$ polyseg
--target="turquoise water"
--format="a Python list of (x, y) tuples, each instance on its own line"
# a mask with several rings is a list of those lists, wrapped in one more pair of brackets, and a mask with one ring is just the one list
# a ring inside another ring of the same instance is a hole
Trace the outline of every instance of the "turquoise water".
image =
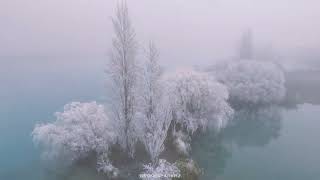
[[(33, 146), (31, 133), (36, 123), (52, 121), (54, 119), (53, 113), (62, 109), (64, 104), (71, 101), (90, 101), (94, 100), (101, 101), (105, 100), (105, 86), (103, 70), (104, 61), (83, 58), (78, 60), (74, 59), (72, 60), (68, 59), (64, 60), (52, 58), (43, 58), (27, 61), (22, 58), (11, 58), (6, 60), (0, 59), (1, 63), (0, 70), (1, 74), (0, 79), (1, 84), (0, 93), (0, 180), (4, 179), (17, 180), (40, 180), (53, 179), (49, 175), (51, 172), (40, 158), (40, 152)], [(64, 63), (68, 61), (71, 63)], [(89, 63), (92, 61), (96, 63)]]
[(198, 161), (204, 172), (203, 179), (208, 180), (214, 179), (219, 180), (298, 180), (306, 179), (311, 180), (320, 180), (320, 145), (317, 140), (320, 136), (319, 126), (320, 127), (320, 105), (303, 104), (294, 109), (287, 110), (277, 107), (265, 110), (257, 114), (257, 110), (238, 113), (236, 118), (222, 134), (218, 136), (212, 134), (194, 144), (194, 156)]
[[(77, 167), (61, 175), (50, 169), (47, 164), (40, 159), (40, 152), (34, 147), (30, 133), (36, 123), (53, 120), (53, 113), (62, 109), (64, 104), (71, 101), (89, 101), (93, 100), (104, 101), (106, 97), (103, 70), (104, 60), (95, 60), (99, 63), (90, 63), (91, 59), (83, 58), (77, 66), (72, 65), (76, 60), (68, 64), (53, 60), (38, 60), (32, 63), (24, 62), (18, 59), (3, 64), (0, 68), (1, 73), (0, 80), (1, 84), (0, 93), (0, 179), (21, 180), (77, 180), (86, 179), (95, 180), (106, 179), (96, 174), (94, 170), (83, 167)], [(211, 134), (194, 143), (194, 151), (193, 155), (204, 171), (203, 179), (208, 180), (297, 180), (305, 179), (320, 180), (320, 144), (317, 140), (320, 136), (320, 105), (301, 104), (295, 109), (286, 109), (275, 107), (257, 110), (245, 110), (238, 112), (235, 119), (219, 136)]]

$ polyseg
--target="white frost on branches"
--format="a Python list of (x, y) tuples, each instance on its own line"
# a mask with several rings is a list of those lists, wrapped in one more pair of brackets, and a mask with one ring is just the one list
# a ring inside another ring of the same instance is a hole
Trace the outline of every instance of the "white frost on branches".
[(180, 171), (176, 165), (174, 164), (172, 164), (163, 159), (160, 159), (158, 163), (156, 165), (152, 164), (150, 164), (144, 165), (144, 170), (140, 177), (144, 180), (153, 180), (157, 179), (162, 180), (170, 180), (174, 177), (180, 178), (179, 177), (181, 176)]
[(245, 104), (269, 104), (276, 103), (282, 100), (285, 95), (285, 85), (284, 87), (285, 79), (284, 74), (280, 68), (272, 62), (258, 61), (253, 61), (243, 60), (241, 61), (233, 61), (226, 63), (218, 65), (214, 68), (213, 72), (215, 76), (221, 82), (227, 86), (230, 94), (230, 98), (232, 103)]
[(176, 125), (179, 125), (188, 132), (192, 134), (199, 129), (201, 130), (205, 130), (209, 127), (214, 127), (219, 129), (225, 126), (229, 118), (233, 113), (232, 108), (228, 105), (227, 101), (229, 95), (226, 87), (220, 83), (209, 77), (208, 74), (194, 71), (193, 70), (179, 71), (169, 78), (169, 85), (168, 85), (171, 104), (174, 114), (173, 120)]
[(188, 156), (191, 149), (191, 144), (190, 146), (191, 140), (190, 136), (189, 136), (181, 131), (176, 131), (178, 132), (173, 132), (173, 136), (174, 140), (173, 139), (173, 144), (176, 149), (176, 151), (180, 154), (187, 156)]
[(111, 177), (117, 177), (119, 174), (119, 170), (113, 166), (109, 159), (108, 154), (106, 153), (102, 153), (97, 156), (97, 169), (100, 173), (101, 172), (108, 174)]
[(113, 98), (111, 103), (112, 117), (117, 123), (121, 132), (118, 141), (122, 148), (127, 151), (132, 157), (134, 152), (135, 139), (132, 127), (133, 127), (132, 122), (136, 113), (137, 103), (137, 83), (139, 68), (136, 60), (137, 44), (135, 37), (135, 32), (130, 20), (126, 3), (120, 3), (118, 6), (115, 18), (112, 19), (115, 34), (110, 55), (110, 60), (106, 72), (110, 81), (109, 87), (112, 91), (112, 96)]
[[(56, 121), (52, 123), (44, 124), (37, 124), (32, 133), (34, 142), (44, 149), (43, 157), (47, 159), (60, 159), (69, 160), (69, 162), (73, 162), (79, 159), (84, 158), (93, 153), (97, 154), (99, 156), (108, 152), (110, 146), (115, 143), (116, 135), (115, 129), (112, 123), (106, 114), (104, 106), (100, 105), (95, 102), (85, 103), (73, 102), (64, 106), (64, 111), (55, 113)], [(104, 164), (107, 166), (113, 166), (110, 164)]]
[(140, 140), (144, 145), (151, 158), (152, 162), (156, 161), (159, 155), (164, 149), (164, 142), (167, 136), (167, 133), (172, 119), (171, 114), (171, 110), (169, 105), (168, 98), (164, 93), (163, 89), (165, 88), (161, 79), (162, 73), (162, 69), (158, 62), (159, 55), (157, 50), (154, 44), (150, 43), (147, 53), (147, 59), (145, 63), (141, 84), (141, 91), (139, 105), (139, 115), (136, 121), (136, 129), (140, 129), (139, 134)]

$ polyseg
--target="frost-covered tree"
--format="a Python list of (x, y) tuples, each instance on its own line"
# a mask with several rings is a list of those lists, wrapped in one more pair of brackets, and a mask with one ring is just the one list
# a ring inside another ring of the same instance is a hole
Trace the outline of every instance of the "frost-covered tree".
[(232, 108), (228, 105), (227, 101), (229, 95), (226, 87), (220, 83), (216, 81), (205, 73), (196, 72), (192, 70), (187, 70), (178, 72), (174, 75), (169, 78), (168, 82), (169, 82), (168, 86), (170, 93), (169, 93), (172, 109), (173, 107), (173, 118), (174, 124), (180, 127), (185, 130), (190, 134), (192, 134), (199, 129), (201, 130), (205, 130), (209, 127), (217, 127), (218, 129), (226, 125), (226, 123), (229, 117), (233, 112)]
[(172, 119), (171, 116), (171, 110), (169, 105), (167, 96), (165, 96), (163, 89), (165, 88), (161, 79), (162, 73), (162, 69), (159, 64), (158, 60), (159, 58), (159, 54), (157, 49), (153, 43), (150, 43), (146, 53), (147, 55), (141, 83), (141, 90), (139, 106), (140, 111), (139, 116), (136, 122), (137, 129), (140, 129), (140, 138), (150, 156), (153, 163), (156, 163), (158, 157), (161, 152), (164, 148), (164, 142), (167, 136), (167, 132), (169, 128)]
[(97, 168), (102, 169), (106, 172), (114, 170), (114, 168), (107, 158), (109, 147), (115, 143), (116, 133), (113, 121), (110, 120), (103, 105), (100, 105), (95, 102), (86, 103), (72, 102), (64, 106), (64, 111), (55, 113), (56, 119), (53, 123), (41, 124), (37, 124), (32, 133), (33, 141), (40, 146), (44, 150), (43, 157), (47, 159), (62, 159), (71, 163), (82, 158), (84, 158), (91, 154), (96, 154), (99, 159), (101, 156), (106, 157), (104, 163), (98, 163)]
[(238, 105), (262, 105), (276, 103), (280, 101), (284, 98), (285, 94), (285, 79), (284, 74), (280, 68), (272, 62), (254, 61), (248, 61), (245, 60), (241, 61), (231, 61), (217, 66), (212, 71), (215, 77), (221, 82), (227, 86), (230, 94), (230, 99), (231, 103)]
[(140, 176), (141, 179), (146, 180), (152, 180), (156, 179), (163, 180), (171, 180), (174, 178), (180, 178), (181, 176), (179, 168), (175, 165), (177, 164), (172, 164), (167, 161), (163, 159), (160, 159), (156, 166), (152, 164), (150, 164), (144, 165), (144, 170), (142, 174)]
[(147, 118), (151, 118), (154, 112), (157, 108), (158, 102), (162, 97), (163, 93), (161, 81), (161, 77), (163, 72), (162, 68), (159, 64), (159, 53), (154, 43), (150, 42), (146, 53), (146, 60), (144, 65), (145, 65), (143, 72), (142, 87), (142, 91), (141, 95), (143, 102), (142, 100), (142, 105), (145, 109), (143, 110)]
[(110, 87), (108, 87), (112, 90), (113, 98), (111, 104), (114, 119), (118, 124), (122, 132), (118, 139), (121, 146), (126, 150), (132, 154), (135, 140), (132, 134), (132, 121), (136, 113), (136, 100), (138, 72), (138, 67), (136, 59), (137, 45), (135, 38), (135, 32), (133, 28), (129, 17), (128, 10), (126, 3), (123, 3), (118, 5), (118, 6), (115, 18), (113, 18), (113, 25), (115, 36), (113, 39), (112, 47), (109, 64), (106, 71), (108, 76), (110, 79)]

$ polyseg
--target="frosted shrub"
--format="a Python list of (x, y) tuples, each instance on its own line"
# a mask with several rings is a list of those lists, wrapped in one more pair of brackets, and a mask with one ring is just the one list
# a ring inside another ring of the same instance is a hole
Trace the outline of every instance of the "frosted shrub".
[(253, 61), (244, 60), (242, 61), (233, 61), (216, 66), (213, 71), (214, 74), (220, 82), (224, 83), (228, 88), (230, 95), (230, 99), (232, 103), (244, 105), (245, 104), (261, 105), (268, 104), (277, 103), (283, 99), (285, 95), (285, 85), (284, 87), (285, 79), (284, 74), (280, 68), (271, 62)]
[(97, 156), (97, 170), (100, 172), (102, 172), (109, 175), (111, 177), (117, 177), (119, 174), (119, 170), (112, 165), (108, 157), (108, 154), (107, 153), (103, 153)]
[(183, 127), (188, 132), (192, 134), (199, 129), (201, 130), (205, 130), (209, 127), (214, 127), (219, 129), (225, 126), (228, 119), (232, 114), (233, 112), (232, 108), (228, 105), (227, 101), (229, 95), (226, 87), (220, 83), (211, 78), (205, 73), (196, 72), (192, 70), (182, 71), (176, 73), (169, 78), (168, 82), (169, 94), (174, 115), (173, 119), (175, 124)]
[[(109, 120), (103, 105), (100, 105), (95, 102), (85, 103), (73, 102), (64, 106), (64, 111), (55, 113), (56, 121), (52, 123), (42, 124), (37, 124), (32, 133), (34, 142), (43, 148), (43, 157), (47, 159), (59, 159), (59, 158), (73, 162), (79, 159), (87, 157), (90, 153), (94, 153), (99, 156), (108, 152), (109, 147), (115, 142), (116, 134), (115, 129), (112, 124), (112, 121)], [(101, 163), (98, 168), (103, 168)], [(108, 164), (104, 163), (104, 166), (109, 166)]]
[(174, 164), (172, 164), (163, 159), (160, 159), (158, 163), (156, 165), (152, 164), (150, 164), (144, 165), (144, 171), (140, 174), (140, 178), (144, 180), (153, 180), (157, 179), (162, 180), (171, 180), (174, 178), (178, 178), (182, 175), (180, 175), (180, 171), (176, 165)]
[(181, 131), (176, 131), (178, 132), (173, 132), (173, 144), (176, 149), (176, 151), (180, 154), (187, 156), (188, 156), (191, 149), (190, 142), (191, 144), (191, 140), (190, 136), (189, 136)]

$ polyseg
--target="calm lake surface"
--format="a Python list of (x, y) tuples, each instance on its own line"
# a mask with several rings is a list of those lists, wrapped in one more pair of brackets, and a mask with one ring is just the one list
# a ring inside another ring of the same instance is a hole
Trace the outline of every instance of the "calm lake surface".
[[(96, 174), (94, 170), (83, 167), (77, 167), (58, 175), (55, 170), (50, 169), (47, 164), (40, 159), (40, 151), (32, 144), (31, 132), (35, 124), (41, 122), (48, 122), (54, 120), (53, 113), (61, 110), (64, 104), (71, 101), (89, 101), (96, 100), (102, 102), (107, 98), (104, 84), (103, 71), (104, 60), (92, 65), (88, 59), (84, 59), (82, 65), (76, 66), (68, 66), (58, 61), (37, 61), (37, 63), (22, 63), (18, 58), (10, 63), (4, 63), (0, 68), (1, 73), (0, 104), (0, 180), (83, 180), (87, 179), (94, 180), (106, 179)], [(320, 144), (318, 140), (320, 136), (320, 105), (300, 104), (296, 108), (288, 109), (277, 107), (270, 107), (258, 109), (244, 109), (236, 113), (235, 119), (218, 135), (210, 133), (193, 144), (193, 156), (204, 170), (203, 179), (210, 180), (320, 180)]]
[(320, 179), (320, 145), (317, 140), (320, 135), (319, 127), (320, 127), (320, 105), (303, 104), (298, 106), (297, 109), (286, 110), (279, 108), (272, 108), (250, 112), (247, 111), (238, 113), (235, 121), (218, 137), (214, 135), (209, 136), (194, 145), (194, 157), (198, 160), (199, 164), (204, 170), (203, 180), (210, 180), (214, 179), (221, 180), (298, 180), (306, 179), (311, 180), (316, 180)]

